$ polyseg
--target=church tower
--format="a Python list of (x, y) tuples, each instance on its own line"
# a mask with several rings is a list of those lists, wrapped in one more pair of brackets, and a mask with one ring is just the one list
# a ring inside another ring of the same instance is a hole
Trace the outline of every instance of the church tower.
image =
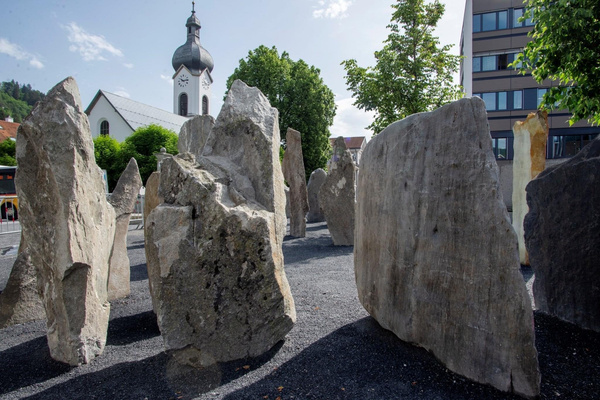
[(205, 115), (210, 114), (211, 87), (213, 80), (211, 75), (214, 65), (213, 59), (209, 52), (200, 45), (200, 32), (201, 26), (200, 21), (195, 14), (195, 3), (192, 2), (193, 7), (191, 15), (186, 22), (187, 34), (187, 41), (175, 51), (172, 60), (172, 64), (175, 71), (173, 90), (173, 113), (184, 116)]

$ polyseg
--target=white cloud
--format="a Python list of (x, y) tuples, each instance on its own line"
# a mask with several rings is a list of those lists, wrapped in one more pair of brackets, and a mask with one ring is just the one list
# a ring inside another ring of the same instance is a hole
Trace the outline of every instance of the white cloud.
[(354, 100), (352, 97), (336, 100), (337, 109), (333, 124), (330, 129), (331, 137), (334, 138), (340, 136), (346, 137), (353, 136), (365, 136), (368, 140), (372, 135), (371, 131), (365, 129), (368, 125), (372, 123), (374, 116), (374, 112), (367, 112), (359, 109), (353, 105)]
[(105, 61), (106, 59), (103, 55), (103, 53), (108, 53), (118, 57), (122, 57), (123, 53), (112, 45), (102, 36), (90, 34), (74, 22), (72, 22), (66, 26), (62, 27), (68, 31), (68, 40), (72, 43), (68, 50), (75, 52), (79, 52), (85, 61), (101, 60)]
[(134, 64), (130, 63), (124, 63), (123, 66), (129, 69), (133, 69), (134, 68)]
[(113, 93), (121, 97), (130, 98), (130, 94), (124, 89), (126, 88), (118, 87), (118, 90)]
[(161, 74), (160, 76), (161, 80), (162, 80), (168, 83), (172, 86), (173, 86), (173, 81), (172, 76)]
[(313, 18), (320, 18), (339, 19), (347, 17), (347, 11), (350, 6), (354, 0), (319, 0), (319, 5), (317, 9), (313, 11)]
[(34, 55), (29, 53), (22, 49), (19, 45), (12, 43), (8, 40), (4, 38), (0, 38), (0, 52), (14, 58), (18, 60), (27, 60), (31, 66), (35, 68), (40, 69), (44, 68), (44, 64)]

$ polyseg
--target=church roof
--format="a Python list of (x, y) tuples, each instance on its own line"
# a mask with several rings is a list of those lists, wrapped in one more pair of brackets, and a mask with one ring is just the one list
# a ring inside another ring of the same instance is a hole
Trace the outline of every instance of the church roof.
[(182, 116), (148, 105), (105, 91), (99, 90), (85, 112), (88, 116), (101, 96), (104, 96), (114, 109), (134, 131), (141, 127), (155, 124), (171, 130), (178, 134), (182, 126), (188, 119)]

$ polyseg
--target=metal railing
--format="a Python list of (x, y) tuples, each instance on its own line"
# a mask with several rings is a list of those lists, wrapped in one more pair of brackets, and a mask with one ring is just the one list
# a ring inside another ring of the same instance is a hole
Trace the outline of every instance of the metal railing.
[(0, 196), (0, 234), (16, 233), (21, 231), (21, 227), (18, 221), (18, 211), (19, 209), (17, 196)]

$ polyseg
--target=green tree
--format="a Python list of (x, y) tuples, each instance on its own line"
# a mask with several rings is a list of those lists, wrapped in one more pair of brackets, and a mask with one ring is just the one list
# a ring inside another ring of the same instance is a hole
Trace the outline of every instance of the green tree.
[(123, 163), (121, 171), (123, 171), (132, 156), (135, 158), (138, 164), (142, 181), (145, 183), (152, 172), (156, 171), (157, 161), (155, 154), (159, 152), (163, 146), (169, 154), (178, 154), (177, 147), (178, 135), (172, 131), (157, 125), (153, 124), (151, 125), (139, 128), (121, 144), (120, 158)]
[(522, 63), (521, 73), (524, 74), (530, 71), (535, 80), (540, 83), (547, 79), (559, 81), (560, 86), (551, 88), (544, 96), (543, 107), (550, 108), (568, 109), (572, 114), (570, 125), (581, 119), (587, 119), (594, 124), (600, 124), (600, 69), (598, 62), (600, 55), (600, 3), (596, 0), (529, 0), (523, 18), (531, 18), (535, 24), (529, 35), (532, 39), (517, 58), (514, 64)]
[(352, 59), (341, 62), (346, 71), (346, 83), (355, 100), (354, 104), (360, 109), (375, 112), (375, 119), (367, 128), (373, 130), (376, 135), (391, 123), (415, 113), (429, 111), (462, 97), (462, 93), (458, 85), (453, 84), (453, 74), (458, 71), (460, 57), (450, 54), (451, 45), (440, 46), (439, 39), (432, 34), (446, 7), (437, 0), (427, 4), (422, 0), (399, 0), (392, 5), (393, 11), (391, 23), (387, 26), (391, 32), (386, 39), (382, 50), (375, 52), (376, 63), (374, 67), (359, 67), (356, 60)]
[(10, 139), (6, 139), (0, 143), (0, 165), (7, 166), (17, 166), (16, 157), (16, 141)]
[(277, 108), (279, 112), (279, 124), (282, 140), (285, 140), (285, 135), (288, 127), (301, 132), (303, 157), (307, 179), (313, 170), (325, 167), (330, 154), (329, 127), (333, 124), (336, 108), (333, 92), (325, 85), (320, 75), (320, 70), (314, 66), (310, 66), (302, 60), (295, 61), (290, 58), (288, 52), (283, 52), (280, 56), (276, 47), (269, 48), (261, 44), (257, 49), (250, 51), (245, 59), (240, 60), (239, 65), (227, 81), (228, 90), (235, 80), (239, 79), (251, 86), (259, 88), (268, 99), (273, 107)]
[(8, 116), (12, 116), (14, 119), (14, 121), (20, 123), (31, 111), (32, 107), (25, 102), (20, 100), (15, 99), (10, 95), (5, 92), (0, 92), (0, 109), (2, 109), (2, 114), (4, 117)]
[(121, 174), (127, 165), (123, 163), (121, 155), (121, 145), (117, 140), (107, 135), (100, 135), (94, 139), (94, 151), (96, 163), (101, 169), (105, 169), (107, 172), (107, 177), (109, 192), (113, 191)]

